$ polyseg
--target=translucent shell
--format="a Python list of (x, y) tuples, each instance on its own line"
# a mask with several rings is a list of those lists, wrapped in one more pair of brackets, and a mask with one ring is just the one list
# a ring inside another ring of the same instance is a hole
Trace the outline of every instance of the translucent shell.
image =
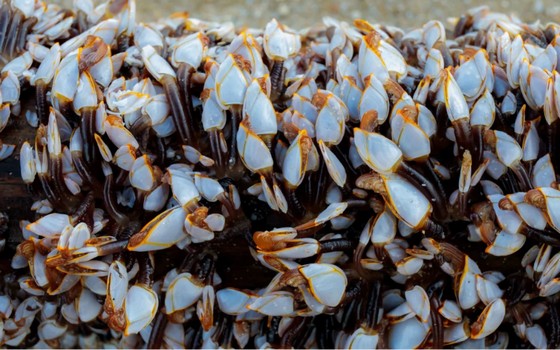
[(257, 173), (270, 171), (273, 165), (273, 160), (270, 151), (264, 142), (258, 135), (251, 131), (245, 122), (241, 122), (237, 135), (237, 147), (242, 160), (246, 167), (252, 172)]
[(360, 158), (371, 168), (376, 171), (383, 174), (388, 174), (395, 171), (402, 160), (402, 152), (398, 146), (393, 142), (391, 140), (380, 134), (366, 131), (362, 129), (356, 128), (354, 130), (354, 141)]
[(338, 305), (342, 299), (347, 283), (347, 278), (343, 271), (335, 265), (327, 264), (310, 264), (299, 268), (298, 270), (307, 281), (310, 287), (310, 290), (314, 297), (322, 304), (333, 307)]
[(167, 248), (178, 242), (186, 236), (183, 230), (184, 222), (187, 214), (182, 207), (175, 207), (160, 214), (147, 224), (137, 233), (131, 237), (127, 248), (132, 251), (146, 251), (159, 250)]
[(388, 205), (392, 210), (396, 217), (404, 221), (407, 225), (416, 229), (421, 229), (425, 224), (432, 211), (432, 206), (429, 200), (424, 196), (422, 192), (403, 178), (398, 175), (393, 174), (384, 176), (384, 181), (387, 194)]

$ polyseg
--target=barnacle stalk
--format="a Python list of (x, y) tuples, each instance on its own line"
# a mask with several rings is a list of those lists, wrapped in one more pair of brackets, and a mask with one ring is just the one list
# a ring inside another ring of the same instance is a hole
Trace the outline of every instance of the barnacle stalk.
[(184, 98), (180, 101), (184, 102), (184, 106), (185, 122), (187, 130), (186, 133), (187, 139), (192, 140), (192, 146), (195, 147), (197, 146), (197, 138), (194, 129), (195, 123), (193, 105), (192, 96), (191, 77), (195, 70), (194, 68), (187, 63), (183, 63), (179, 65), (177, 72), (177, 79), (180, 89), (181, 94)]
[[(154, 77), (164, 88), (171, 110), (173, 119), (175, 126), (178, 131), (182, 144), (195, 146), (196, 141), (193, 132), (193, 123), (189, 114), (187, 117), (187, 111), (185, 110), (183, 100), (177, 79), (177, 74), (172, 68), (155, 50), (152, 46), (147, 46), (142, 49), (142, 57), (147, 68)], [(188, 72), (184, 72), (181, 78), (186, 79), (184, 75)], [(185, 80), (183, 84), (189, 84)]]

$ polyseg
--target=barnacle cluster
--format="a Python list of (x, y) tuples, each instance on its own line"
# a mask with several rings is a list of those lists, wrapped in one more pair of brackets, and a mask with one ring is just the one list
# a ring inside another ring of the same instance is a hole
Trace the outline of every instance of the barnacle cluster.
[(319, 25), (297, 32), (272, 19), (264, 29), (237, 29), (231, 24), (202, 21), (181, 13), (148, 25), (135, 20), (135, 0), (111, 0), (96, 6), (89, 0), (76, 2), (71, 10), (37, 0), (3, 0), (0, 9), (1, 84), (0, 131), (14, 118), (24, 118), (37, 128), (35, 138), (18, 146), (0, 143), (0, 160), (20, 149), (21, 176), (36, 200), (28, 220), (20, 223), (23, 238), (15, 251), (4, 250), (12, 270), (0, 276), (0, 346), (21, 347), (280, 348), (560, 347), (560, 193), (558, 189), (560, 89), (560, 25), (525, 24), (517, 18), (479, 7), (452, 21), (452, 32), (437, 20), (411, 31), (357, 20), (351, 25), (328, 17)]

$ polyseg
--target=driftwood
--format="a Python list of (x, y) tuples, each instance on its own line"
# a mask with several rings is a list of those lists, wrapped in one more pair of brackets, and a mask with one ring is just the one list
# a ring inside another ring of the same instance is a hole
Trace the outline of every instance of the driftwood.
[[(21, 220), (36, 220), (36, 214), (30, 210), (33, 201), (39, 199), (39, 195), (33, 193), (32, 189), (22, 181), (20, 174), (19, 151), (23, 142), (27, 141), (32, 144), (37, 130), (28, 124), (24, 116), (25, 110), (22, 110), (21, 116), (11, 116), (10, 123), (0, 135), (3, 142), (16, 145), (16, 149), (10, 157), (0, 162), (0, 212), (6, 213), (9, 219), (7, 231), (2, 234), (6, 237), (6, 247), (0, 254), (0, 275), (10, 272), (10, 261), (18, 244), (23, 240), (19, 224)], [(272, 272), (254, 260), (249, 251), (246, 236), (251, 231), (248, 222), (237, 224), (237, 232), (225, 231), (223, 235), (216, 240), (209, 243), (204, 249), (209, 249), (219, 253), (218, 273), (222, 278), (225, 285), (233, 285), (239, 288), (257, 288), (265, 286), (270, 279)], [(186, 252), (175, 249), (155, 254), (156, 262), (156, 269), (160, 271), (166, 271), (182, 262)]]
[(11, 116), (9, 124), (0, 135), (0, 139), (7, 144), (16, 144), (16, 149), (12, 156), (0, 162), (0, 211), (5, 213), (9, 216), (8, 229), (5, 234), (6, 240), (6, 250), (2, 255), (3, 257), (10, 258), (15, 247), (22, 239), (21, 231), (19, 227), (19, 221), (24, 219), (31, 220), (34, 216), (30, 209), (33, 202), (33, 197), (31, 192), (27, 185), (22, 181), (20, 174), (19, 151), (23, 142), (27, 141), (31, 142), (34, 138), (36, 130), (28, 124), (24, 116), (25, 110), (23, 110), (20, 116)]

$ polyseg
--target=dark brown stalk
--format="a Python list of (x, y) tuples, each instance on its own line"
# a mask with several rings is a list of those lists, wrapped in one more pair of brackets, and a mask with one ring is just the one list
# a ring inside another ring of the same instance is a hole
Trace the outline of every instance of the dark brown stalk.
[(191, 77), (195, 70), (193, 67), (186, 63), (183, 63), (179, 65), (177, 73), (177, 77), (182, 96), (185, 98), (181, 100), (185, 114), (185, 119), (186, 133), (187, 139), (191, 142), (190, 145), (197, 148), (198, 143), (195, 134), (194, 110), (193, 105), (192, 96), (191, 81)]
[(83, 155), (86, 163), (90, 166), (96, 166), (98, 157), (97, 146), (94, 136), (95, 132), (95, 120), (96, 108), (88, 107), (83, 109), (81, 113), (81, 125), (80, 130), (82, 138), (83, 146)]

